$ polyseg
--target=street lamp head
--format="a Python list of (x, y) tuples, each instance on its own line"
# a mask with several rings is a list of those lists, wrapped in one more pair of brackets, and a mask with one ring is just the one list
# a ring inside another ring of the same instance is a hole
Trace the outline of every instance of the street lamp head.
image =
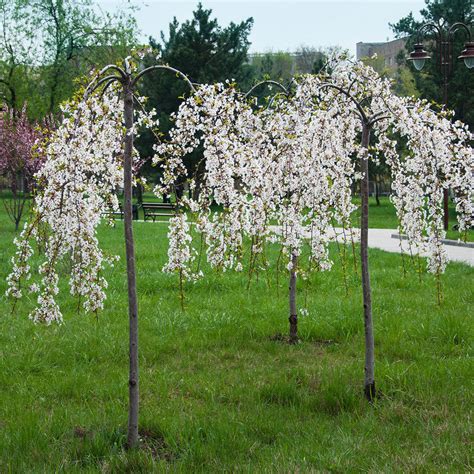
[(474, 42), (466, 42), (465, 44), (465, 48), (461, 53), (461, 54), (458, 59), (463, 59), (466, 66), (466, 67), (470, 69), (474, 67)]
[(425, 61), (430, 59), (431, 57), (424, 49), (422, 44), (420, 43), (419, 43), (414, 45), (414, 50), (412, 51), (407, 59), (414, 62), (413, 63), (414, 67), (419, 71), (424, 67)]

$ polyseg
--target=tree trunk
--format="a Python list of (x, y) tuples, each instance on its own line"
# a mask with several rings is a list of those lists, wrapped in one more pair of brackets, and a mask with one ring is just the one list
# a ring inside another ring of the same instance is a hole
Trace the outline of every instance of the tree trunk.
[(126, 132), (124, 150), (124, 221), (128, 290), (129, 316), (129, 410), (127, 442), (127, 448), (135, 448), (138, 443), (139, 383), (138, 362), (138, 315), (136, 285), (135, 258), (132, 220), (132, 163), (133, 141), (132, 129), (133, 125), (133, 93), (129, 78), (124, 87), (124, 116)]
[(371, 401), (375, 398), (376, 394), (374, 372), (374, 343), (372, 313), (371, 294), (368, 255), (368, 231), (369, 205), (369, 185), (368, 162), (368, 150), (370, 135), (370, 127), (365, 123), (363, 123), (362, 140), (361, 173), (362, 171), (361, 192), (361, 203), (362, 207), (361, 218), (361, 236), (360, 240), (361, 266), (363, 297), (365, 333), (365, 371), (364, 392), (367, 399)]
[(379, 206), (380, 206), (380, 200), (379, 189), (379, 185), (378, 180), (376, 174), (374, 178), (375, 193), (376, 205)]
[(141, 183), (138, 183), (137, 186), (137, 203), (140, 205), (144, 204), (143, 203), (143, 187)]
[(294, 344), (298, 342), (297, 327), (298, 320), (297, 317), (296, 294), (296, 279), (297, 259), (296, 255), (292, 254), (291, 263), (292, 261), (292, 268), (290, 272), (289, 291), (289, 310), (290, 314), (289, 319), (289, 343)]
[(444, 188), (443, 193), (443, 200), (444, 218), (443, 220), (444, 230), (447, 231), (449, 230), (449, 190)]

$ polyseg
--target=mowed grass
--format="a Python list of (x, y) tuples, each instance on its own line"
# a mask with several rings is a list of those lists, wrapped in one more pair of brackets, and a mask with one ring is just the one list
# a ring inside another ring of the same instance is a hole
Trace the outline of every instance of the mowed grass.
[[(208, 272), (208, 277), (186, 288), (186, 312), (180, 310), (177, 277), (160, 273), (167, 252), (166, 224), (134, 223), (137, 256), (140, 332), (141, 424), (145, 447), (135, 452), (125, 451), (128, 392), (128, 324), (122, 222), (114, 228), (102, 227), (99, 236), (105, 248), (122, 256), (118, 265), (106, 273), (110, 284), (105, 310), (97, 317), (76, 313), (76, 301), (68, 295), (65, 272), (60, 301), (66, 318), (63, 326), (37, 327), (26, 318), (33, 302), (21, 301), (14, 316), (5, 297), (0, 297), (0, 472), (7, 472), (334, 472), (472, 472), (473, 341), (473, 267), (451, 263), (442, 279), (444, 301), (440, 307), (436, 302), (436, 286), (432, 276), (419, 274), (406, 258), (407, 276), (403, 276), (400, 255), (370, 250), (376, 346), (376, 378), (383, 397), (371, 406), (362, 397), (364, 338), (360, 283), (349, 260), (346, 292), (339, 259), (334, 247), (335, 268), (330, 273), (314, 275), (307, 284), (299, 280), (298, 302), (309, 309), (309, 315), (300, 319), (301, 343), (292, 347), (273, 336), (287, 333), (287, 285), (283, 275), (278, 289), (273, 272), (268, 281), (264, 274), (247, 289), (246, 274)], [(14, 230), (0, 207), (0, 293), (4, 295), (13, 247)]]

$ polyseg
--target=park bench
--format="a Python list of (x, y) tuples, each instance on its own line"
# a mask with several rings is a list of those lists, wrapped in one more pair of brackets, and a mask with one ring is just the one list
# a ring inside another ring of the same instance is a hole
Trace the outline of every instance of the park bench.
[[(124, 220), (124, 214), (123, 207), (122, 203), (119, 203), (119, 210), (114, 212), (111, 208), (110, 210), (103, 213), (102, 214), (103, 217), (111, 217), (114, 219), (116, 218)], [(132, 208), (133, 219), (138, 221), (138, 209), (140, 206), (136, 204), (134, 204)]]
[(149, 219), (155, 222), (157, 218), (163, 217), (164, 218), (170, 218), (176, 216), (176, 208), (174, 204), (170, 203), (147, 203), (143, 202), (142, 207), (144, 214), (144, 220), (146, 221)]

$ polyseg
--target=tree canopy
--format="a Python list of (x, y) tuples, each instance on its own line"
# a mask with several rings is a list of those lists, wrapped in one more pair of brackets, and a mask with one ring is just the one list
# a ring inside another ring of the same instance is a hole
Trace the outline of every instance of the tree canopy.
[[(406, 47), (408, 52), (412, 50), (418, 29), (425, 23), (432, 23), (446, 30), (456, 22), (462, 22), (468, 25), (474, 20), (474, 12), (472, 0), (425, 0), (427, 6), (420, 11), (423, 20), (417, 21), (411, 13), (390, 26), (398, 38), (411, 35)], [(474, 98), (470, 92), (474, 86), (474, 72), (466, 68), (462, 61), (456, 59), (464, 48), (464, 44), (468, 39), (464, 32), (460, 31), (453, 36), (454, 42), (452, 53), (453, 70), (449, 80), (448, 93), (448, 107), (455, 110), (457, 118), (469, 124), (472, 129), (474, 125)], [(422, 72), (415, 72), (416, 85), (422, 96), (439, 103), (443, 103), (443, 79), (436, 60), (439, 54), (432, 32), (426, 35), (425, 48), (432, 52), (432, 60), (427, 62)]]
[(117, 61), (118, 58), (125, 56), (135, 41), (135, 21), (129, 10), (119, 10), (113, 14), (101, 12), (94, 0), (0, 0), (0, 99), (16, 111), (27, 101), (29, 114), (36, 119), (57, 111), (60, 103), (71, 96), (76, 87), (75, 79), (89, 73), (92, 68)]

